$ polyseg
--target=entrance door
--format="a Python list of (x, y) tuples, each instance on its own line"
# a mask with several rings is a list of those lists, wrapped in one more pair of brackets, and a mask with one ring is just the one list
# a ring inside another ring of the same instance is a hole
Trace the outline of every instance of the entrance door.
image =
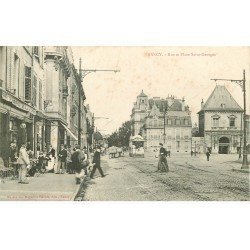
[(229, 138), (225, 137), (221, 137), (219, 140), (219, 154), (227, 154), (229, 153), (229, 149), (230, 143)]

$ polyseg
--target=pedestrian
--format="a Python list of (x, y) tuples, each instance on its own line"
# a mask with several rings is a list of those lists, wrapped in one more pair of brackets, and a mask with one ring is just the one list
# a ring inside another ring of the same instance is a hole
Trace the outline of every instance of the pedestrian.
[(13, 168), (15, 178), (16, 177), (18, 176), (18, 172), (17, 157), (18, 159), (17, 154), (17, 145), (16, 140), (12, 140), (14, 141), (10, 144), (10, 163)]
[(30, 162), (28, 154), (26, 149), (26, 145), (24, 142), (21, 146), (19, 153), (19, 156), (17, 161), (19, 165), (19, 182), (17, 182), (23, 184), (27, 184), (29, 183), (26, 176), (27, 174), (27, 172), (30, 167)]
[(72, 165), (71, 154), (72, 156), (71, 150), (71, 146), (69, 146), (67, 150), (66, 166), (66, 173), (70, 174), (73, 173), (72, 169)]
[(66, 145), (62, 145), (61, 148), (61, 149), (58, 156), (58, 169), (60, 174), (62, 174), (66, 172), (66, 165), (67, 153), (67, 149), (66, 151), (67, 146)]
[(97, 147), (94, 153), (93, 159), (92, 164), (93, 162), (93, 168), (90, 175), (90, 177), (92, 180), (96, 170), (97, 168), (100, 173), (102, 177), (106, 177), (105, 176), (101, 167), (101, 161), (100, 157), (101, 159), (100, 154), (101, 148), (99, 147)]
[(84, 155), (82, 151), (81, 152), (80, 147), (81, 146), (77, 145), (75, 146), (75, 150), (71, 157), (73, 167), (75, 171), (75, 176), (76, 184), (80, 184), (81, 180), (84, 176), (84, 172), (82, 166), (82, 162), (84, 159)]
[(210, 155), (210, 153), (208, 149), (206, 153), (207, 159), (207, 161), (209, 161)]
[(193, 150), (191, 150), (191, 157), (193, 157)]
[(84, 159), (82, 163), (83, 169), (85, 173), (86, 176), (88, 172), (87, 170), (90, 163), (88, 158), (88, 154), (87, 149), (85, 146), (83, 149)]
[(49, 155), (49, 159), (50, 159), (48, 166), (49, 164), (48, 168), (50, 169), (50, 168), (54, 170), (55, 173), (55, 158), (56, 160), (55, 154), (55, 150), (52, 145), (50, 145), (48, 155)]
[(169, 169), (166, 157), (167, 157), (167, 153), (165, 148), (164, 148), (162, 143), (158, 144), (160, 145), (159, 156), (158, 170), (168, 172), (169, 170)]

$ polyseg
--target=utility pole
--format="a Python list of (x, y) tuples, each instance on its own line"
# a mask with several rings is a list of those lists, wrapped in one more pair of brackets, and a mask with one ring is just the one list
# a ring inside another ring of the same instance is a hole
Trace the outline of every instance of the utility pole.
[[(121, 71), (120, 70), (116, 70), (100, 69), (82, 69), (81, 66), (81, 57), (79, 60), (79, 70), (80, 84), (82, 84), (83, 78), (89, 74), (95, 72), (93, 73), (100, 72), (112, 72), (116, 73)], [(81, 125), (81, 116), (82, 112), (81, 108), (81, 91), (79, 91), (79, 101), (78, 116), (78, 143), (81, 147), (81, 130), (82, 132)], [(92, 144), (93, 142), (93, 133), (92, 135)], [(92, 119), (93, 124), (94, 126), (94, 123)], [(94, 118), (94, 113), (93, 116)]]
[(165, 108), (164, 106), (164, 128), (163, 139), (165, 145), (166, 135), (166, 114), (168, 110), (168, 104)]
[(243, 78), (242, 80), (226, 79), (212, 79), (210, 80), (219, 81), (226, 81), (233, 82), (237, 84), (242, 88), (243, 94), (244, 109), (243, 116), (243, 160), (242, 164), (241, 169), (247, 169), (249, 168), (247, 156), (247, 149), (246, 145), (247, 141), (246, 134), (246, 129), (247, 125), (246, 120), (246, 86), (245, 70), (243, 70)]
[(242, 141), (242, 113), (241, 116), (241, 126), (240, 139), (240, 147), (239, 154), (239, 158), (240, 160), (242, 156), (241, 155)]
[(79, 95), (78, 98), (79, 96), (79, 100), (78, 115), (78, 144), (81, 148), (81, 130), (82, 132), (81, 127), (81, 81), (82, 77), (81, 72), (81, 59), (80, 57), (79, 64), (79, 75), (80, 79), (79, 86), (79, 92), (78, 90)]

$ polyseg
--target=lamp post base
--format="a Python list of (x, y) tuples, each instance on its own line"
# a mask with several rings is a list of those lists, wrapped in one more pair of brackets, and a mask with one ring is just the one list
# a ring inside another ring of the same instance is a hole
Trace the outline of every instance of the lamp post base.
[(243, 156), (243, 160), (241, 169), (249, 169), (249, 164), (248, 163), (247, 156), (245, 153)]

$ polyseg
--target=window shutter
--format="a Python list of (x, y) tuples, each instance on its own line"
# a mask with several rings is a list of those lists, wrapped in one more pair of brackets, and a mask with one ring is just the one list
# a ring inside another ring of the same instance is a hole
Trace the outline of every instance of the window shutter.
[(27, 102), (31, 102), (31, 67), (29, 67), (25, 66), (25, 101)]
[(37, 78), (34, 74), (33, 79), (33, 86), (32, 101), (32, 105), (36, 107), (37, 103)]

